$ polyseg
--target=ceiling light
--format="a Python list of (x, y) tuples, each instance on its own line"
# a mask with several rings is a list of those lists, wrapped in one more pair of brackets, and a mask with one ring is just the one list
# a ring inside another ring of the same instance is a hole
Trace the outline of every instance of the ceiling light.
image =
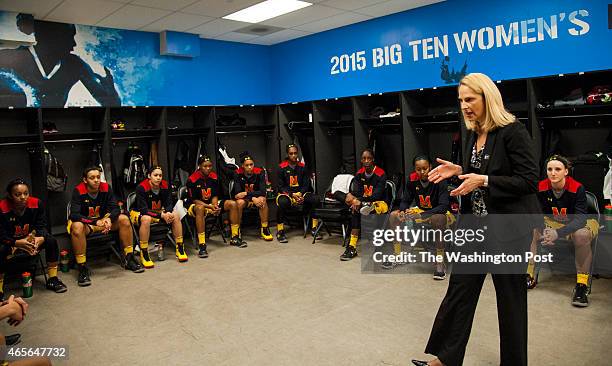
[(267, 0), (236, 12), (223, 17), (223, 19), (252, 23), (256, 23), (298, 10), (306, 7), (312, 5), (312, 3), (296, 0)]

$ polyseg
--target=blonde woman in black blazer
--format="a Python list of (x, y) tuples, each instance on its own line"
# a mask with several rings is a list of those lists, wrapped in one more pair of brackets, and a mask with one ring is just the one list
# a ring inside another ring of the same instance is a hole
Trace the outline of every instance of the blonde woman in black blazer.
[[(461, 108), (468, 133), (462, 167), (437, 158), (439, 165), (429, 173), (429, 180), (436, 183), (454, 176), (462, 180), (462, 184), (450, 193), (454, 196), (463, 196), (461, 211), (466, 219), (484, 220), (489, 214), (504, 214), (504, 224), (491, 224), (485, 239), (488, 249), (492, 246), (498, 250), (506, 250), (505, 244), (512, 242), (518, 252), (528, 250), (534, 223), (530, 222), (528, 214), (540, 212), (537, 198), (538, 168), (535, 145), (525, 127), (510, 113), (505, 110), (500, 92), (490, 78), (483, 74), (474, 73), (466, 76), (461, 80), (458, 90)], [(480, 292), (487, 272), (454, 271), (462, 266), (456, 264), (449, 281), (449, 287), (437, 314), (425, 352), (438, 357), (428, 362), (413, 360), (414, 365), (447, 366), (462, 365)], [(519, 269), (509, 274), (492, 274), (496, 292), (500, 334), (501, 366), (527, 366), (527, 292), (524, 273)]]

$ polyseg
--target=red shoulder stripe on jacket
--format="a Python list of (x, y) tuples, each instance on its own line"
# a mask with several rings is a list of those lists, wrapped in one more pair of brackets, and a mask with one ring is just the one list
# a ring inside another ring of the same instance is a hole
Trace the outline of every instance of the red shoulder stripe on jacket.
[(375, 166), (375, 170), (374, 168), (373, 173), (380, 177), (384, 175), (385, 173), (383, 169), (378, 167), (379, 166)]
[(564, 188), (568, 191), (572, 193), (576, 193), (578, 189), (582, 186), (582, 184), (571, 177), (567, 176), (569, 177), (566, 177), (566, 183)]
[(189, 178), (189, 179), (192, 183), (196, 183), (195, 182), (203, 177), (202, 173), (198, 170), (197, 169)]
[(99, 191), (102, 192), (107, 192), (109, 191), (109, 187), (108, 183), (102, 182), (101, 182), (99, 187)]
[(145, 190), (143, 191), (147, 192), (151, 190), (151, 187), (149, 179), (145, 179), (138, 185), (140, 186)]
[(30, 208), (36, 209), (39, 208), (39, 204), (40, 200), (37, 198), (30, 196), (27, 201), (27, 207)]
[(85, 183), (83, 181), (76, 186), (76, 188), (80, 195), (88, 194), (87, 193), (87, 187)]
[(538, 191), (540, 192), (544, 192), (549, 190), (552, 188), (550, 180), (547, 178), (538, 183)]
[(4, 214), (8, 213), (12, 208), (12, 203), (7, 199), (4, 199), (0, 200), (0, 211)]

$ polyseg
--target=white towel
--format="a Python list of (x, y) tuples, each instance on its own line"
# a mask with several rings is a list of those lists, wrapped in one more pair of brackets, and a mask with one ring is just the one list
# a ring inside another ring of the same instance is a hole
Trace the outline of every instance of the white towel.
[(344, 193), (348, 193), (349, 191), (351, 181), (354, 177), (350, 174), (338, 174), (334, 179), (332, 183), (331, 192), (332, 194), (338, 191), (340, 191)]

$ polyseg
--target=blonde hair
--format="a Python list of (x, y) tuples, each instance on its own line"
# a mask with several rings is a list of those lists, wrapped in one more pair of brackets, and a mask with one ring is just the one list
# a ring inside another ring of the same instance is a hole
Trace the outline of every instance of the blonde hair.
[(479, 124), (475, 121), (471, 121), (465, 120), (466, 128), (469, 130), (487, 132), (507, 125), (516, 121), (516, 117), (505, 109), (501, 95), (496, 85), (487, 75), (480, 73), (470, 73), (461, 79), (459, 86), (463, 85), (471, 89), (473, 92), (482, 96), (484, 104), (484, 120)]

